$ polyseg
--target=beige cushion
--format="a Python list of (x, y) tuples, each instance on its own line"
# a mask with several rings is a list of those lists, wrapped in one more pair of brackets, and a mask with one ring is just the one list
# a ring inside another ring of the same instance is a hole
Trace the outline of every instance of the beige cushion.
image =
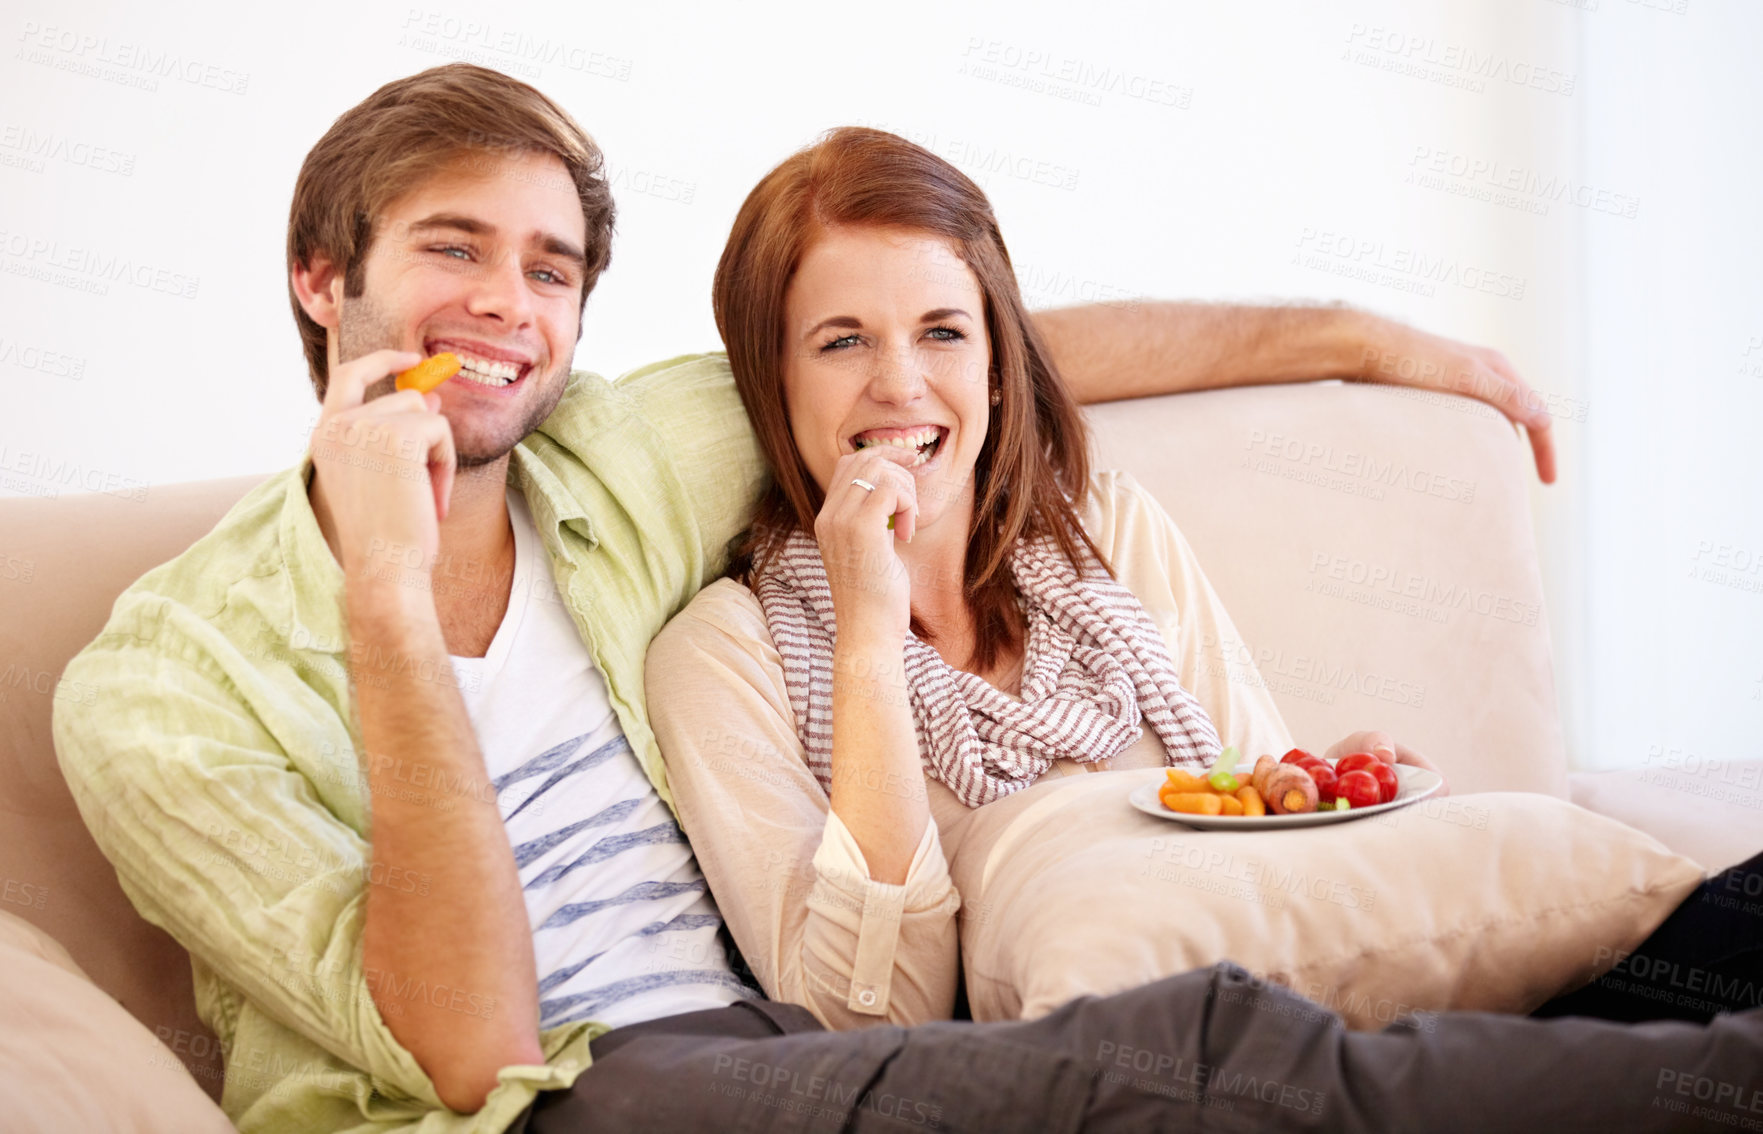
[[(1503, 793), (1445, 797), (1383, 815), (1299, 830), (1203, 833), (1135, 811), (1126, 800), (1131, 789), (1164, 774), (1141, 771), (1096, 774), (1044, 796), (999, 832), (975, 831), (951, 868), (964, 900), (962, 943), (975, 1019), (1033, 1018), (1083, 993), (1106, 994), (1227, 959), (1341, 1012), (1349, 1027), (1377, 1029), (1409, 1010), (1467, 1009), (1523, 1013), (1596, 975), (1645, 938), (1703, 878), (1702, 868), (1639, 831), (1543, 794)], [(983, 862), (965, 848), (987, 845)]]
[(127, 1131), (193, 1134), (234, 1131), (230, 1121), (186, 1071), (179, 1057), (89, 980), (60, 945), (25, 921), (0, 911), (0, 1049), (0, 1098), (5, 1099), (5, 1129), (22, 1134), (64, 1134), (71, 1131)]

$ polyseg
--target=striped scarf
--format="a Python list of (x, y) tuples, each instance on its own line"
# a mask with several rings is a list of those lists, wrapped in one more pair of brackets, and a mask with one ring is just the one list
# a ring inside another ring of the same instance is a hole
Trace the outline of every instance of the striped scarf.
[[(1207, 713), (1182, 686), (1162, 637), (1135, 596), (1092, 561), (1081, 577), (1049, 536), (1019, 541), (1009, 563), (1018, 593), (1025, 599), (1028, 629), (1020, 701), (975, 675), (952, 667), (928, 644), (908, 633), (903, 659), (919, 748), (927, 773), (944, 784), (968, 807), (978, 807), (1031, 785), (1060, 757), (1086, 763), (1111, 759), (1138, 738), (1141, 718), (1160, 736), (1169, 765), (1207, 766), (1220, 755), (1220, 741)], [(832, 666), (836, 627), (830, 589), (816, 541), (801, 529), (792, 532), (754, 587), (783, 664), (788, 692), (811, 771), (830, 795), (832, 764)]]

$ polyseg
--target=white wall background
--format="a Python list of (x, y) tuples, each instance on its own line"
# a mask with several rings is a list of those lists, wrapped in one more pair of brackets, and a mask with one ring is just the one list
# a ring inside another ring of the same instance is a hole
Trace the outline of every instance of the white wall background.
[[(1340, 299), (1443, 333), (1501, 347), (1557, 409), (1564, 475), (1534, 498), (1571, 757), (1579, 767), (1633, 766), (1673, 750), (1705, 757), (1763, 756), (1763, 482), (1754, 435), (1763, 418), (1763, 78), (1763, 6), (1741, 0), (1268, 0), (1258, 3), (891, 4), (846, 13), (823, 5), (335, 0), (257, 11), (239, 4), (7, 0), (0, 32), (0, 495), (106, 490), (265, 471), (298, 459), (316, 414), (287, 303), (283, 256), (288, 196), (302, 155), (340, 112), (388, 79), (461, 57), (531, 80), (573, 112), (608, 152), (621, 212), (614, 264), (591, 301), (577, 365), (611, 374), (669, 354), (719, 346), (707, 301), (711, 274), (736, 205), (769, 166), (828, 126), (858, 122), (898, 130), (962, 166), (993, 195), (1032, 305), (1140, 295), (1257, 300)], [(1453, 259), (1499, 281), (1492, 292), (1385, 269), (1361, 278), (1330, 271), (1417, 255)]]
[(1584, 18), (1583, 160), (1589, 184), (1625, 187), (1643, 200), (1637, 221), (1590, 225), (1579, 280), (1586, 320), (1584, 362), (1591, 413), (1584, 435), (1586, 565), (1581, 582), (1557, 579), (1560, 601), (1582, 596), (1581, 675), (1588, 691), (1573, 727), (1580, 751), (1608, 761), (1637, 762), (1656, 752), (1684, 761), (1763, 756), (1763, 324), (1763, 84), (1757, 61), (1763, 45), (1763, 4), (1692, 1), (1657, 0), (1667, 11), (1637, 11), (1626, 1)]

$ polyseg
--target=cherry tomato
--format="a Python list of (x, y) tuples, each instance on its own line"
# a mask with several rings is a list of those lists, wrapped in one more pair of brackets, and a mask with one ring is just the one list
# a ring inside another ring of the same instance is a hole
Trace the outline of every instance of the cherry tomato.
[(1337, 777), (1336, 792), (1338, 797), (1347, 799), (1352, 809), (1376, 806), (1381, 801), (1381, 788), (1374, 774), (1367, 770), (1362, 769), (1350, 771)]
[(1308, 759), (1316, 759), (1310, 753), (1300, 748), (1294, 748), (1286, 753), (1280, 760), (1280, 764), (1295, 764)]
[(1297, 766), (1301, 767), (1310, 773), (1317, 786), (1319, 799), (1325, 802), (1332, 802), (1337, 796), (1337, 774), (1335, 769), (1324, 760), (1314, 757), (1310, 757), (1297, 762)]
[(1399, 789), (1399, 783), (1398, 778), (1392, 766), (1380, 760), (1364, 770), (1369, 771), (1378, 781), (1381, 789), (1380, 802), (1388, 803), (1394, 800)]
[(1347, 772), (1369, 768), (1382, 762), (1375, 756), (1368, 753), (1355, 753), (1340, 758), (1335, 765), (1337, 775), (1343, 775)]

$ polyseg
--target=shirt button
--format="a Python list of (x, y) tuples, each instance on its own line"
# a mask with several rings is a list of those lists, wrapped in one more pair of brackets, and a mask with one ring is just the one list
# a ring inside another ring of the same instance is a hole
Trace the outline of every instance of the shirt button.
[(858, 999), (861, 1004), (865, 1007), (873, 1007), (877, 999), (876, 993), (872, 990), (866, 989), (859, 994)]

